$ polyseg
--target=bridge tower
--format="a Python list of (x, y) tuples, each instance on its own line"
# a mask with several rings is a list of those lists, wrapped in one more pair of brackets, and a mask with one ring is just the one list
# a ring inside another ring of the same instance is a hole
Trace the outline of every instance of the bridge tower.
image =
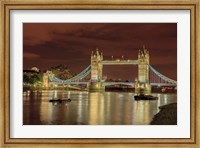
[(54, 73), (53, 75), (52, 71), (48, 71), (45, 73), (43, 73), (43, 87), (48, 88), (50, 87), (50, 85), (49, 81), (50, 77), (54, 77)]
[(138, 79), (135, 84), (135, 92), (138, 93), (143, 93), (147, 94), (151, 92), (151, 86), (149, 82), (149, 68), (148, 63), (149, 65), (149, 59), (150, 57), (149, 52), (145, 47), (144, 45), (142, 50), (139, 50), (138, 57)]
[(98, 48), (97, 48), (95, 53), (94, 54), (92, 50), (91, 59), (91, 77), (90, 81), (89, 81), (87, 86), (89, 91), (104, 91), (105, 89), (104, 85), (103, 87), (102, 84), (102, 70), (103, 66), (102, 65), (103, 57), (103, 53), (99, 53), (99, 52)]
[(43, 87), (47, 88), (48, 86), (49, 88), (49, 78), (48, 73), (44, 73), (43, 76)]

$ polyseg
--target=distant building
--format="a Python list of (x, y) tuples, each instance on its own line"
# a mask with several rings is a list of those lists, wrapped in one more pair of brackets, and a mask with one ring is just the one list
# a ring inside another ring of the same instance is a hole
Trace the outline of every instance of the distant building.
[(32, 67), (31, 70), (38, 72), (40, 72), (40, 70), (36, 67)]
[(31, 76), (35, 74), (39, 74), (40, 72), (40, 71), (37, 67), (33, 67), (30, 69), (23, 70), (23, 74), (26, 74), (27, 76)]

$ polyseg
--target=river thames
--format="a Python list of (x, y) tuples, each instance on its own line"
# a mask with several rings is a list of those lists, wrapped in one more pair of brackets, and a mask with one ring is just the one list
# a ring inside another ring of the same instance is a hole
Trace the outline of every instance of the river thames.
[[(159, 100), (142, 100), (138, 101), (134, 100), (134, 93), (130, 92), (98, 92), (92, 93), (85, 91), (78, 91), (56, 90), (43, 90), (41, 91), (32, 91), (29, 96), (24, 94), (23, 99), (23, 124), (26, 125), (147, 125), (151, 122), (154, 115), (159, 112), (159, 106), (171, 103), (177, 102), (177, 95), (172, 93), (166, 94), (152, 93), (153, 96), (158, 96)], [(48, 100), (53, 98), (70, 98), (72, 102), (52, 103)]]

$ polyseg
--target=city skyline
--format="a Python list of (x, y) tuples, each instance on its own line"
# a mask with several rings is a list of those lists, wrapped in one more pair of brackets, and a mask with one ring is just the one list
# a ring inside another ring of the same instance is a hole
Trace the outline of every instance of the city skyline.
[[(162, 73), (167, 76), (173, 79), (177, 80), (177, 27), (176, 23), (154, 23), (150, 24), (138, 23), (127, 23), (123, 24), (117, 23), (49, 23), (24, 23), (23, 30), (23, 48), (24, 52), (23, 56), (25, 69), (35, 66), (42, 70), (61, 64), (66, 64), (73, 72), (78, 73), (87, 67), (90, 63), (90, 58), (91, 52), (96, 50), (97, 47), (104, 55), (104, 59), (111, 60), (112, 56), (116, 59), (121, 59), (123, 55), (123, 59), (137, 60), (138, 50), (143, 48), (143, 44), (150, 51), (150, 64), (152, 65)], [(102, 74), (114, 79), (120, 78), (124, 80), (129, 79), (133, 80), (137, 75), (137, 66), (124, 66), (104, 66)]]

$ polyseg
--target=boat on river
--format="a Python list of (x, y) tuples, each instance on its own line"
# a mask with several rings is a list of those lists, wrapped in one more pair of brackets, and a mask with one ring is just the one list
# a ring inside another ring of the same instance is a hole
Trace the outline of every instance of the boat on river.
[(53, 98), (48, 101), (50, 102), (60, 102), (58, 103), (67, 102), (71, 102), (71, 99), (69, 98)]
[(135, 100), (157, 100), (159, 98), (151, 95), (147, 95), (141, 94), (139, 95), (134, 96)]

